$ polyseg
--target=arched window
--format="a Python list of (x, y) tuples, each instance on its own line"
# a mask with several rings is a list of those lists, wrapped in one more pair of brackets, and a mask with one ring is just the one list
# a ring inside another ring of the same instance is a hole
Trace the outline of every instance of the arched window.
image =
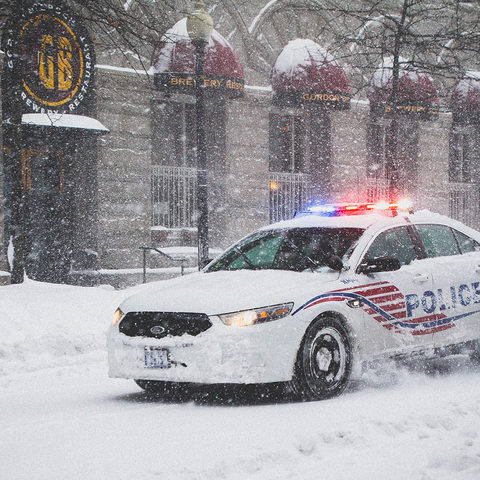
[(295, 211), (304, 209), (313, 197), (327, 201), (331, 199), (332, 154), (332, 143), (331, 112), (350, 108), (351, 95), (349, 82), (341, 66), (318, 44), (310, 40), (297, 39), (288, 43), (276, 60), (271, 75), (274, 107), (270, 115), (269, 143), (270, 199), (270, 221), (272, 222), (292, 217)]
[[(188, 36), (185, 17), (167, 31), (154, 50), (152, 61), (155, 89), (160, 92), (152, 103), (152, 230), (174, 237), (180, 235), (192, 236), (189, 232), (197, 228), (196, 177), (196, 121), (195, 96), (197, 88), (195, 74), (195, 50)], [(204, 72), (205, 120), (209, 209), (212, 213), (211, 223), (216, 230), (220, 230), (220, 203), (224, 201), (226, 149), (226, 100), (243, 96), (243, 68), (237, 56), (230, 45), (215, 29), (205, 49)]]
[[(393, 81), (393, 59), (385, 58), (381, 66), (373, 75), (368, 93), (370, 104), (370, 121), (367, 131), (367, 201), (388, 200), (396, 201), (401, 196), (415, 197), (418, 180), (419, 158), (419, 121), (435, 120), (438, 116), (438, 98), (436, 89), (431, 79), (426, 75), (408, 67), (406, 61), (400, 60), (397, 82)], [(394, 82), (397, 90), (393, 90)]]

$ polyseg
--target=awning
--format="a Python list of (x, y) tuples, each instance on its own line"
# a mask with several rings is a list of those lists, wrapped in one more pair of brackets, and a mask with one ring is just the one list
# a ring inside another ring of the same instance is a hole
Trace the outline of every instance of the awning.
[(480, 124), (480, 72), (468, 71), (463, 79), (458, 82), (453, 92), (451, 99), (451, 108), (453, 115), (453, 122), (459, 124)]
[(318, 44), (311, 40), (297, 39), (288, 43), (278, 57), (271, 73), (271, 81), (273, 92), (273, 102), (280, 106), (321, 106), (330, 110), (344, 110), (349, 109), (352, 95), (348, 78), (340, 64)]
[(432, 80), (427, 74), (419, 72), (409, 67), (408, 63), (402, 59), (400, 63), (398, 89), (394, 100), (392, 100), (393, 78), (393, 62), (391, 58), (385, 58), (382, 64), (373, 75), (368, 93), (370, 104), (371, 113), (376, 116), (391, 116), (395, 114), (401, 114), (416, 117), (422, 120), (434, 120), (438, 118), (439, 106), (438, 94)]
[(90, 133), (101, 135), (109, 133), (109, 129), (105, 127), (102, 123), (95, 119), (86, 116), (71, 114), (47, 113), (31, 113), (22, 115), (22, 125), (28, 126), (47, 127), (82, 130), (92, 132)]
[[(186, 18), (184, 18), (167, 31), (153, 51), (151, 70), (154, 76), (155, 89), (168, 93), (180, 93), (194, 95), (196, 86), (195, 79), (195, 49), (187, 33), (186, 24)], [(223, 95), (229, 98), (236, 98), (244, 95), (244, 74), (242, 65), (232, 46), (215, 29), (205, 49), (204, 68), (205, 79), (204, 81), (205, 93), (212, 96)]]

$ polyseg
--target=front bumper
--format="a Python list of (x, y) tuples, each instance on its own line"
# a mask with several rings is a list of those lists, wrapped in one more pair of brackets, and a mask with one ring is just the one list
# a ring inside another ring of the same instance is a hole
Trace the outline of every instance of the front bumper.
[[(109, 374), (111, 377), (208, 384), (221, 383), (267, 383), (291, 380), (297, 353), (304, 331), (305, 326), (295, 318), (289, 317), (268, 323), (244, 327), (233, 327), (225, 326), (218, 317), (210, 317), (213, 325), (210, 329), (197, 336), (184, 335), (180, 337), (168, 337), (160, 339), (141, 337), (129, 337), (119, 332), (118, 326), (110, 328), (108, 339)], [(145, 347), (167, 349), (169, 356), (170, 368), (146, 368), (145, 363)]]

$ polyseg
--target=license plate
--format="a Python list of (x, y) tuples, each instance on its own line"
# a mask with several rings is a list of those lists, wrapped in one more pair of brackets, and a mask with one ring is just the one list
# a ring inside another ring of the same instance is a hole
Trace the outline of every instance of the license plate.
[(169, 352), (166, 348), (153, 347), (149, 347), (145, 346), (144, 349), (144, 367), (150, 369), (166, 369), (171, 367), (169, 356)]

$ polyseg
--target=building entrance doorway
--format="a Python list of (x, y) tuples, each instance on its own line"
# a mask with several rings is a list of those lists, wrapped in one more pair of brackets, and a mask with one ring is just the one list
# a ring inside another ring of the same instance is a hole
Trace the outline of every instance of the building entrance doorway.
[(97, 204), (98, 200), (97, 173), (97, 150), (94, 131), (30, 125), (25, 125), (16, 137), (13, 129), (4, 129), (4, 160), (5, 220), (5, 232), (6, 246), (13, 252), (11, 266), (12, 272), (15, 261), (21, 270), (15, 283), (22, 281), (24, 272), (30, 279), (46, 282), (91, 285), (97, 283), (97, 240)]
[(25, 270), (28, 277), (40, 281), (65, 282), (70, 270), (73, 250), (72, 239), (71, 197), (72, 193), (66, 185), (65, 170), (69, 168), (65, 163), (65, 158), (69, 158), (62, 149), (45, 148), (22, 148), (22, 180), (24, 192), (24, 227), (25, 249)]

